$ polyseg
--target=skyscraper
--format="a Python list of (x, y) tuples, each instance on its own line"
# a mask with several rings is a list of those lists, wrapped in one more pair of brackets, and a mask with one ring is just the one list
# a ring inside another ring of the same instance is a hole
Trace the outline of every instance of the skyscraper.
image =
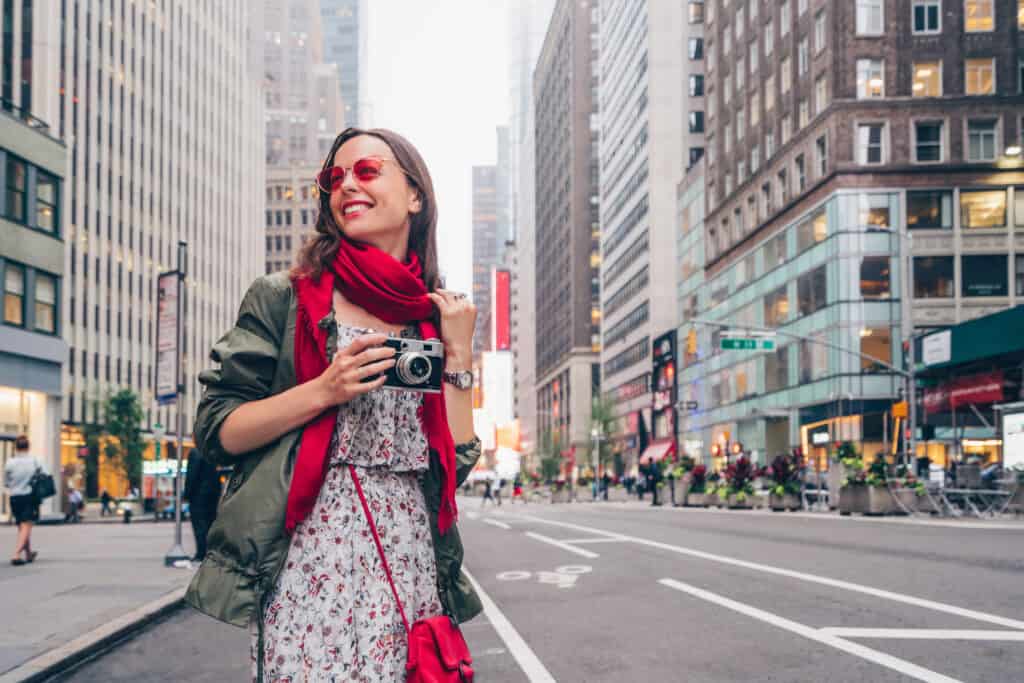
[(472, 298), (478, 312), (474, 340), (474, 364), (478, 365), (480, 353), (490, 350), (490, 313), (491, 271), (499, 262), (497, 203), (497, 169), (495, 165), (473, 166), (472, 173), (473, 286)]
[(614, 401), (621, 428), (610, 441), (628, 467), (637, 455), (635, 431), (629, 427), (653, 401), (650, 393), (651, 347), (654, 339), (676, 325), (676, 293), (667, 283), (675, 283), (676, 188), (684, 167), (683, 99), (686, 50), (684, 4), (657, 0), (611, 0), (600, 5), (600, 163), (602, 390)]
[(371, 116), (366, 96), (367, 86), (367, 32), (369, 13), (367, 0), (320, 0), (324, 42), (324, 62), (338, 64), (340, 77), (340, 93), (345, 109), (345, 126), (368, 126)]
[(600, 230), (598, 218), (597, 117), (596, 87), (598, 2), (557, 1), (534, 75), (536, 213), (535, 218), (536, 249), (535, 348), (538, 433), (555, 433), (564, 447), (585, 446), (589, 441), (591, 404), (600, 389), (599, 357), (600, 345)]
[[(116, 3), (84, 0), (61, 4), (61, 20), (45, 59), (56, 59), (43, 68), (48, 80), (38, 86), (45, 105), (40, 113), (65, 143), (70, 162), (66, 187), (58, 201), (65, 228), (65, 282), (60, 292), (61, 330), (71, 349), (64, 373), (64, 462), (77, 464), (82, 424), (100, 421), (99, 406), (106, 393), (127, 386), (141, 396), (147, 430), (160, 423), (175, 432), (176, 410), (154, 406), (156, 276), (175, 267), (178, 240), (188, 242), (187, 281), (183, 296), (185, 398), (179, 404), (186, 416), (194, 415), (198, 396), (197, 373), (208, 365), (207, 351), (232, 323), (243, 292), (263, 268), (262, 206), (264, 153), (263, 110), (259, 65), (253, 61), (248, 38), (254, 9), (249, 3), (170, 0), (160, 3)], [(123, 482), (107, 471), (101, 484), (113, 493), (124, 494)]]
[[(700, 332), (700, 371), (687, 370), (688, 380), (708, 383), (708, 408), (691, 419), (689, 440), (708, 444), (734, 440), (767, 457), (797, 445), (824, 468), (831, 442), (850, 439), (862, 453), (877, 453), (888, 439), (884, 416), (905, 385), (887, 366), (904, 367), (901, 345), (912, 330), (953, 324), (1024, 302), (1024, 259), (1015, 245), (1024, 231), (1024, 192), (1019, 189), (1022, 76), (1018, 37), (1024, 21), (1015, 2), (864, 1), (838, 3), (753, 1), (744, 3), (688, 3), (705, 10), (708, 141), (707, 147), (706, 290), (699, 315), (725, 323), (762, 325), (800, 336), (777, 340), (776, 349), (761, 354), (719, 350), (718, 335)], [(959, 446), (951, 434), (932, 443), (927, 455), (940, 465)]]

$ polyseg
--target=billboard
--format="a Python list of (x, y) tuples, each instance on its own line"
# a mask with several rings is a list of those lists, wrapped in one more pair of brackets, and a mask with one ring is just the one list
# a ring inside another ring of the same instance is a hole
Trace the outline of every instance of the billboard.
[(514, 421), (514, 382), (513, 357), (511, 351), (487, 351), (482, 354), (482, 379), (483, 409), (495, 425), (505, 425)]
[(677, 331), (674, 329), (656, 338), (653, 342), (652, 355), (652, 421), (652, 440), (677, 436), (676, 413), (677, 390), (676, 377)]
[(511, 275), (509, 270), (492, 269), (492, 291), (491, 330), (491, 348), (496, 351), (507, 351), (511, 349), (511, 332), (510, 301)]
[(160, 274), (157, 280), (157, 354), (155, 368), (156, 397), (158, 404), (164, 405), (177, 401), (179, 377), (179, 357), (178, 340), (180, 308), (181, 276), (177, 270)]

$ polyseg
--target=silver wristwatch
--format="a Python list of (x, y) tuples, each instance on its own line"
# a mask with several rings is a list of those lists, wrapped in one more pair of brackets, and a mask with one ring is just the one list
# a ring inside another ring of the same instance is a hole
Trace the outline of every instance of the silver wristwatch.
[(473, 385), (473, 375), (472, 371), (449, 372), (445, 371), (443, 374), (443, 380), (459, 389), (464, 390), (470, 389)]

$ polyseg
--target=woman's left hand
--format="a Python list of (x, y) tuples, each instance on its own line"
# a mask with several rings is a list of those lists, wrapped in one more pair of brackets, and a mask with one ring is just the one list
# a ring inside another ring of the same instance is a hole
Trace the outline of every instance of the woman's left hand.
[(477, 311), (475, 305), (466, 297), (450, 290), (439, 289), (427, 294), (441, 313), (441, 337), (445, 346), (446, 366), (450, 371), (471, 369), (472, 347)]

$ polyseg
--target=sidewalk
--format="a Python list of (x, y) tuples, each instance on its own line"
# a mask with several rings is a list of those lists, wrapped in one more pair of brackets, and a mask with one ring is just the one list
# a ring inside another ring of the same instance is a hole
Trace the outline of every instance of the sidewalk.
[[(33, 532), (33, 547), (40, 555), (34, 564), (16, 567), (8, 563), (17, 532), (14, 526), (0, 526), (0, 550), (3, 554), (0, 566), (0, 630), (0, 677), (37, 656), (64, 645), (186, 585), (191, 577), (190, 570), (164, 568), (163, 557), (173, 543), (174, 524), (118, 524), (39, 525)], [(191, 530), (187, 524), (182, 528), (186, 552), (194, 553)]]

